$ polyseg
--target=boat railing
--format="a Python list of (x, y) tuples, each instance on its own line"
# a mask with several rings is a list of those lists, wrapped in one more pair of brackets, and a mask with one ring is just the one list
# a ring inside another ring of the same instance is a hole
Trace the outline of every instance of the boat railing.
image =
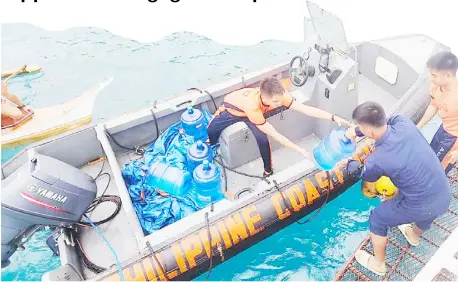
[[(192, 94), (188, 91), (178, 95), (158, 101), (154, 104), (155, 108), (151, 105), (146, 108), (115, 118), (109, 120), (104, 123), (110, 134), (115, 134), (137, 125), (151, 121), (151, 108), (155, 111), (156, 117), (159, 118), (184, 110), (189, 105), (196, 105), (211, 102), (211, 99), (207, 93), (202, 93), (194, 90)], [(235, 78), (200, 89), (208, 91), (214, 99), (218, 99), (228, 93), (260, 81), (262, 78), (275, 75), (287, 71), (289, 66), (289, 61), (272, 66), (263, 68)]]

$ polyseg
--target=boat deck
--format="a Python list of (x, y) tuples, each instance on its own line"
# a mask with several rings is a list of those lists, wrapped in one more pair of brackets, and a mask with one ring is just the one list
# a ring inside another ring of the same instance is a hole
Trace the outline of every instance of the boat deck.
[[(303, 156), (299, 154), (294, 150), (288, 148), (282, 147), (272, 152), (272, 159), (274, 166), (274, 172), (278, 173), (285, 170), (294, 165), (304, 160)], [(244, 188), (250, 188), (255, 189), (258, 184), (261, 180), (257, 178), (252, 178), (236, 173), (232, 171), (226, 170), (227, 178), (227, 191), (232, 195)], [(235, 169), (235, 171), (253, 175), (262, 176), (263, 170), (263, 162), (261, 157), (260, 157), (252, 161)], [(312, 133), (295, 144), (305, 149), (311, 153), (315, 145), (319, 143), (320, 139)]]
[[(129, 228), (129, 223), (122, 207), (120, 212), (110, 221), (100, 225), (98, 227), (106, 239), (110, 244), (116, 253), (121, 262), (127, 261), (139, 254), (139, 250), (133, 229)], [(109, 268), (113, 266), (114, 262), (114, 258), (109, 248), (103, 241), (97, 232), (92, 227), (82, 227), (80, 231), (79, 241), (88, 259), (93, 263), (104, 268)], [(113, 176), (111, 168), (107, 160), (103, 160), (105, 161), (92, 164), (81, 168), (82, 171), (94, 177), (100, 173), (100, 177), (96, 180), (97, 188), (97, 197), (100, 197), (104, 192), (104, 195), (119, 195)], [(113, 213), (116, 207), (114, 203), (108, 202), (103, 202), (88, 214), (93, 222), (99, 221), (105, 219)], [(90, 279), (96, 275), (86, 267), (82, 267), (85, 278)]]
[[(388, 242), (386, 256), (386, 261), (388, 269), (386, 276), (379, 276), (367, 270), (357, 263), (353, 254), (347, 261), (334, 278), (335, 281), (412, 281), (416, 280), (421, 281), (458, 281), (458, 264), (458, 170), (453, 170), (449, 175), (449, 181), (452, 188), (453, 195), (449, 210), (435, 221), (432, 228), (423, 234), (421, 244), (415, 247), (410, 246), (398, 228), (390, 228), (388, 236)], [(372, 245), (368, 236), (356, 250), (365, 250), (373, 254)], [(447, 257), (446, 253), (452, 252), (454, 257)]]

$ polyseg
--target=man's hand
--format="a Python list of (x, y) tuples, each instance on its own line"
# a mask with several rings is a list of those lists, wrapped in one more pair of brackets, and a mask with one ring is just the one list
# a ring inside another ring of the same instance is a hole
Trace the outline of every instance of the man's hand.
[(21, 109), (21, 110), (24, 115), (33, 114), (34, 112), (33, 110), (25, 106)]
[(354, 126), (352, 126), (348, 128), (345, 134), (346, 137), (352, 141), (355, 141), (357, 136), (356, 133), (356, 127)]
[(339, 126), (343, 126), (350, 127), (354, 125), (350, 122), (340, 117), (336, 116), (334, 116), (334, 120)]
[(456, 164), (456, 163), (458, 160), (458, 150), (455, 150), (451, 152), (450, 155), (451, 156), (450, 159), (449, 163), (452, 164)]

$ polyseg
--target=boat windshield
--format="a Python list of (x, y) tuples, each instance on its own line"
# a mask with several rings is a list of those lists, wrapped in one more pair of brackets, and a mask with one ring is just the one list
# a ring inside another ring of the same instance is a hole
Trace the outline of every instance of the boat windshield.
[(318, 37), (323, 43), (327, 43), (331, 45), (335, 48), (337, 48), (341, 51), (346, 52), (348, 51), (348, 44), (343, 24), (341, 20), (336, 16), (329, 12), (321, 8), (314, 3), (307, 1), (308, 8), (311, 20), (314, 26), (315, 31)]

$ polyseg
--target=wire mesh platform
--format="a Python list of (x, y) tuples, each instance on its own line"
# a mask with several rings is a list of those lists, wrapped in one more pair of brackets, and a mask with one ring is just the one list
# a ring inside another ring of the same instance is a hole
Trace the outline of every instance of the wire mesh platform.
[[(354, 254), (350, 257), (333, 279), (335, 281), (412, 281), (431, 258), (441, 245), (448, 237), (458, 225), (458, 171), (455, 169), (449, 173), (449, 182), (451, 186), (453, 195), (449, 210), (443, 215), (434, 221), (433, 226), (430, 230), (425, 231), (421, 238), (421, 243), (417, 246), (410, 246), (407, 241), (398, 228), (390, 228), (388, 235), (388, 242), (386, 252), (386, 258), (387, 272), (385, 276), (380, 276), (373, 273), (360, 265), (355, 259)], [(442, 269), (433, 280), (436, 281), (456, 281), (458, 277), (446, 269)], [(360, 245), (356, 250), (365, 250), (374, 255), (369, 235)], [(458, 260), (458, 251), (455, 256)]]

